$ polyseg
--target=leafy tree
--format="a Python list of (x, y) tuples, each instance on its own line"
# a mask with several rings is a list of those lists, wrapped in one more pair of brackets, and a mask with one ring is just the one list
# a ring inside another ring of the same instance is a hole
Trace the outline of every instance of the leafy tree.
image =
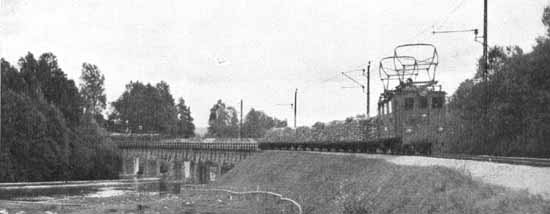
[(193, 137), (195, 136), (194, 132), (195, 128), (195, 126), (193, 123), (193, 119), (191, 115), (190, 107), (186, 106), (183, 98), (179, 98), (178, 104), (176, 105), (177, 117), (178, 121), (177, 122), (177, 129), (176, 134), (185, 138)]
[(238, 137), (239, 133), (239, 127), (238, 123), (237, 112), (234, 107), (227, 106), (221, 101), (223, 100), (218, 100), (216, 104), (210, 109), (209, 121), (209, 125), (208, 130), (206, 135), (209, 137), (213, 137), (228, 138)]
[(545, 8), (543, 12), (543, 15), (541, 20), (543, 24), (547, 27), (548, 36), (550, 36), (550, 6), (549, 6), (545, 7)]
[(0, 177), (0, 180), (9, 181), (22, 181), (67, 179), (68, 164), (67, 155), (68, 143), (66, 133), (63, 132), (66, 127), (62, 114), (53, 107), (44, 103), (35, 103), (30, 97), (15, 93), (14, 91), (8, 89), (2, 91), (2, 152), (6, 152), (8, 157), (13, 165), (6, 170), (11, 172)]
[(24, 58), (20, 58), (19, 62), (22, 77), (29, 86), (30, 95), (36, 97), (43, 97), (46, 101), (55, 105), (59, 108), (67, 120), (72, 125), (77, 124), (81, 116), (81, 99), (76, 86), (73, 80), (67, 79), (66, 75), (58, 65), (56, 56), (51, 53), (45, 53), (41, 55), (38, 62), (30, 52)]
[(138, 81), (126, 84), (126, 90), (112, 105), (114, 108), (114, 112), (110, 117), (112, 120), (127, 121), (128, 128), (134, 132), (154, 132), (166, 134), (170, 134), (175, 131), (176, 123), (176, 108), (174, 104), (174, 99), (170, 93), (168, 84), (161, 82), (154, 86), (148, 83), (146, 85)]
[(21, 93), (26, 93), (27, 87), (27, 83), (22, 77), (19, 73), (18, 70), (3, 58), (1, 58), (0, 61), (0, 66), (2, 69), (2, 90), (6, 90), (11, 89), (16, 92)]
[(96, 65), (91, 64), (87, 63), (83, 63), (81, 72), (80, 81), (81, 79), (80, 88), (80, 93), (83, 99), (85, 108), (85, 112), (94, 115), (100, 115), (106, 106), (106, 98), (104, 85), (105, 77), (101, 72)]
[[(519, 47), (494, 47), (490, 49), (488, 57), (490, 70), (487, 83), (479, 80), (479, 69), (476, 78), (464, 81), (453, 95), (449, 104), (450, 114), (448, 121), (449, 131), (446, 138), (450, 141), (447, 147), (448, 152), (516, 156), (536, 156), (547, 157), (550, 153), (550, 143), (546, 140), (550, 138), (550, 77), (548, 70), (550, 66), (550, 7), (546, 7), (543, 14), (542, 22), (549, 30), (549, 34), (545, 37), (538, 38), (532, 52), (524, 53)], [(483, 110), (487, 105), (487, 113)]]
[(159, 122), (157, 125), (161, 131), (159, 132), (170, 133), (174, 133), (176, 128), (176, 123), (177, 117), (175, 103), (174, 99), (170, 92), (170, 87), (166, 82), (162, 81), (156, 84), (156, 89), (159, 95), (159, 106), (158, 111), (155, 112), (157, 117), (161, 120)]
[[(1, 59), (2, 91), (1, 121), (2, 125), (0, 157), (0, 182), (80, 179), (113, 178), (117, 177), (120, 158), (114, 148), (107, 143), (100, 133), (99, 126), (78, 120), (69, 121), (67, 115), (76, 116), (62, 112), (63, 109), (69, 113), (72, 108), (61, 108), (60, 104), (76, 105), (76, 109), (82, 109), (78, 102), (70, 103), (66, 99), (73, 95), (74, 82), (65, 78), (65, 74), (56, 65), (53, 54), (44, 54), (40, 61), (36, 61), (31, 53), (20, 60), (21, 68), (20, 72), (5, 60)], [(54, 94), (52, 89), (57, 87), (59, 94)], [(44, 91), (49, 93), (50, 98), (45, 97)], [(48, 66), (46, 62), (51, 62)]]
[(264, 137), (266, 131), (272, 128), (281, 128), (286, 126), (286, 121), (282, 121), (276, 118), (269, 116), (262, 111), (257, 111), (252, 108), (247, 114), (243, 126), (243, 136), (251, 138), (259, 138)]

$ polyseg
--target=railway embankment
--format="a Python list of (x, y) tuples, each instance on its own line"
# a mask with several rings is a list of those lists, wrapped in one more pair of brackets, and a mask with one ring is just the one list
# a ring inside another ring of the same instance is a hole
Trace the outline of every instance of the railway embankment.
[[(498, 163), (487, 161), (456, 159), (418, 156), (399, 156), (371, 154), (352, 154), (358, 157), (366, 158), (383, 159), (395, 164), (406, 166), (422, 166), (426, 167), (435, 166), (440, 166), (445, 167), (459, 171), (477, 181), (506, 187), (515, 190), (524, 190), (532, 194), (539, 195), (546, 200), (550, 200), (550, 167), (542, 167), (525, 165)], [(338, 153), (345, 155), (351, 155), (349, 154)]]
[(266, 151), (255, 155), (241, 162), (233, 169), (219, 179), (214, 185), (237, 190), (261, 190), (277, 192), (300, 203), (304, 209), (304, 213), (542, 213), (550, 213), (550, 202), (525, 190), (517, 190), (483, 182), (460, 170), (442, 166), (422, 166), (398, 164), (380, 158), (368, 158), (352, 155), (337, 155), (302, 152)]

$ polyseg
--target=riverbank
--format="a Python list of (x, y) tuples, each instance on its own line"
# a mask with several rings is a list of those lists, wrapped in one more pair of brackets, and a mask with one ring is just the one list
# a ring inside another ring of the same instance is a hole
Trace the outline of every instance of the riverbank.
[[(183, 187), (179, 193), (138, 193), (117, 195), (113, 195), (105, 197), (74, 197), (58, 200), (52, 200), (37, 202), (0, 200), (0, 213), (22, 213), (29, 214), (33, 213), (48, 214), (74, 213), (83, 214), (112, 213), (130, 213), (151, 214), (155, 213), (170, 214), (197, 214), (201, 213), (218, 214), (246, 214), (269, 213), (281, 213), (281, 211), (292, 211), (291, 204), (282, 204), (275, 198), (256, 195), (245, 195), (231, 194), (221, 191), (209, 191), (209, 188), (191, 188)], [(294, 212), (282, 212), (285, 213), (296, 213)]]
[(305, 213), (542, 213), (550, 213), (550, 202), (544, 200), (539, 196), (534, 196), (525, 191), (517, 191), (498, 186), (475, 181), (472, 177), (455, 170), (439, 166), (424, 167), (399, 165), (378, 159), (367, 159), (353, 156), (317, 154), (302, 152), (268, 151), (256, 155), (242, 162), (216, 182), (218, 186), (236, 189), (258, 189), (278, 192), (301, 203)]

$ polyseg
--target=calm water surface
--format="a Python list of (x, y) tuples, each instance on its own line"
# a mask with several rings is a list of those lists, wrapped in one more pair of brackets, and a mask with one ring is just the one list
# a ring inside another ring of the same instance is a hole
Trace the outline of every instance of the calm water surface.
[(94, 198), (115, 196), (133, 193), (148, 193), (171, 194), (178, 194), (180, 193), (183, 182), (172, 181), (160, 178), (162, 179), (134, 179), (114, 180), (92, 181), (57, 182), (25, 183), (0, 184), (0, 200), (36, 201), (42, 201), (56, 199), (61, 199), (78, 196), (79, 197), (89, 197)]

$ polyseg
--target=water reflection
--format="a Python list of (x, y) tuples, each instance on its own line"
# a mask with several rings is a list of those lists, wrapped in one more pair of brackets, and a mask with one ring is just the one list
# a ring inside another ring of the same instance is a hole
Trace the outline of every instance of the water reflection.
[(66, 213), (71, 209), (78, 210), (85, 207), (96, 207), (95, 213), (103, 213), (117, 211), (121, 213), (141, 213), (145, 210), (155, 213), (206, 213), (227, 213), (226, 210), (231, 210), (235, 213), (241, 213), (248, 209), (247, 213), (296, 213), (291, 203), (283, 202), (276, 197), (266, 194), (237, 194), (214, 190), (204, 189), (187, 188), (186, 183), (181, 180), (172, 180), (169, 175), (164, 175), (159, 178), (153, 179), (130, 179), (106, 181), (93, 181), (85, 182), (37, 184), (19, 184), (12, 186), (0, 184), (0, 200), (27, 201), (43, 201), (47, 204), (76, 204), (81, 207), (68, 208), (63, 206), (55, 208), (56, 206), (45, 206), (44, 210), (57, 209), (58, 213)]
[(34, 185), (30, 182), (29, 185), (7, 186), (0, 186), (0, 200), (36, 201), (42, 201), (75, 197), (85, 197), (96, 198), (118, 196), (126, 194), (137, 194), (141, 193), (150, 194), (156, 194), (163, 196), (170, 194), (180, 194), (183, 181), (170, 180), (165, 175), (159, 179), (132, 179), (105, 181), (91, 181), (86, 183), (70, 184), (46, 184)]

